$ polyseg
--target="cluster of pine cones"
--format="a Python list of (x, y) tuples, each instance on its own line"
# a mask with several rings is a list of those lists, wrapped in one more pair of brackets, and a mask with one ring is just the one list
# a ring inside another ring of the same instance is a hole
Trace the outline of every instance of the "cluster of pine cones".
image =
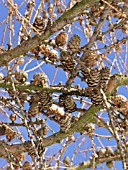
[(98, 68), (93, 68), (89, 71), (91, 72), (83, 71), (82, 72), (82, 73), (84, 77), (84, 79), (86, 79), (88, 87), (88, 93), (90, 94), (89, 98), (90, 97), (93, 104), (97, 105), (101, 105), (103, 101), (100, 91), (101, 88), (105, 93), (106, 91), (106, 89), (108, 81), (110, 77), (110, 69), (107, 67), (105, 67), (99, 70)]
[(34, 117), (41, 112), (45, 111), (43, 110), (48, 110), (50, 106), (51, 108), (53, 101), (53, 100), (50, 93), (46, 91), (41, 90), (41, 91), (38, 92), (32, 95), (29, 101), (30, 107), (28, 111), (28, 116), (30, 117)]

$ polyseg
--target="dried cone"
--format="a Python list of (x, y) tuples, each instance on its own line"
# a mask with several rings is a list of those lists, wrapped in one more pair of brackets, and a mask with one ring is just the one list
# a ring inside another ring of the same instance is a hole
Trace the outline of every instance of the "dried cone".
[(47, 75), (42, 72), (39, 72), (35, 74), (33, 78), (34, 80), (33, 84), (37, 86), (39, 85), (43, 85), (41, 86), (46, 85), (47, 85)]
[(72, 70), (73, 70), (75, 65), (75, 61), (73, 60), (68, 52), (62, 51), (60, 55), (60, 60), (62, 64), (63, 70), (64, 68), (64, 71), (68, 72), (72, 72)]
[(100, 70), (100, 78), (101, 76), (100, 81), (100, 88), (102, 88), (105, 92), (106, 90), (106, 89), (108, 82), (110, 78), (110, 70), (107, 66), (103, 68)]
[(71, 114), (67, 112), (66, 112), (64, 116), (62, 117), (61, 118), (59, 122), (60, 124), (60, 128), (62, 132), (67, 133), (69, 129), (71, 126)]
[(14, 139), (15, 135), (15, 132), (12, 130), (8, 128), (7, 127), (5, 132), (7, 140), (10, 142)]
[(72, 97), (73, 96), (67, 95), (69, 96), (66, 96), (65, 104), (64, 109), (65, 107), (65, 111), (72, 113), (72, 112), (76, 111), (76, 105)]
[(100, 70), (99, 72), (98, 68), (93, 68), (92, 70), (91, 68), (89, 79), (88, 77), (87, 83), (89, 87), (97, 87), (99, 85), (100, 77)]
[(53, 61), (58, 61), (58, 52), (56, 50), (52, 50), (46, 46), (45, 45), (41, 45), (40, 47), (40, 51), (44, 56), (44, 57), (49, 59), (50, 61), (55, 62)]
[(67, 33), (63, 31), (58, 34), (57, 35), (55, 38), (55, 43), (60, 46), (64, 46), (66, 44), (67, 40)]
[(32, 102), (28, 111), (28, 117), (31, 117), (29, 118), (34, 117), (39, 113), (39, 106), (37, 102), (33, 102), (33, 104)]
[(127, 98), (125, 96), (121, 95), (116, 95), (113, 100), (115, 107), (116, 105), (119, 109), (123, 103), (127, 102)]
[(24, 71), (20, 70), (16, 72), (15, 73), (15, 79), (19, 82), (23, 83), (24, 82), (28, 79), (28, 74)]
[(66, 96), (67, 95), (63, 94), (59, 96), (59, 105), (63, 107), (65, 106), (65, 100)]
[(22, 169), (25, 170), (32, 170), (32, 166), (30, 162), (27, 161), (23, 164)]
[(90, 97), (93, 104), (97, 106), (102, 104), (103, 102), (102, 97), (98, 88), (94, 88), (94, 90), (93, 88), (90, 94)]
[[(40, 32), (44, 31), (45, 27), (45, 25), (42, 18), (40, 17), (36, 17), (33, 23), (33, 25), (36, 29), (39, 33)], [(35, 30), (34, 29), (34, 31), (35, 31)]]
[(83, 67), (81, 67), (81, 72), (85, 80), (86, 79), (89, 77), (89, 71)]
[(23, 105), (26, 100), (27, 102), (28, 94), (29, 93), (23, 92), (24, 93), (20, 93), (19, 96), (18, 95), (21, 105)]
[(76, 105), (72, 97), (72, 96), (64, 94), (63, 94), (59, 96), (59, 102), (60, 106), (64, 107), (66, 109), (64, 110), (71, 113), (74, 112), (76, 109)]
[(44, 110), (47, 109), (52, 106), (53, 101), (50, 93), (47, 92), (42, 90), (42, 92), (41, 90), (39, 95), (40, 97), (40, 110)]
[(94, 54), (88, 54), (90, 55), (86, 56), (84, 61), (85, 65), (85, 66), (89, 68), (95, 66), (97, 64), (97, 60), (98, 60), (96, 55)]
[(76, 34), (72, 36), (67, 45), (67, 47), (70, 51), (70, 53), (71, 53), (75, 52), (79, 50), (81, 40), (79, 36)]
[(115, 109), (120, 112), (125, 116), (128, 116), (128, 101), (126, 97), (122, 95), (116, 95), (113, 100), (114, 104), (116, 107)]
[(37, 103), (40, 101), (40, 97), (38, 92), (34, 94), (33, 94), (30, 99), (29, 102), (30, 104), (34, 102), (38, 102)]

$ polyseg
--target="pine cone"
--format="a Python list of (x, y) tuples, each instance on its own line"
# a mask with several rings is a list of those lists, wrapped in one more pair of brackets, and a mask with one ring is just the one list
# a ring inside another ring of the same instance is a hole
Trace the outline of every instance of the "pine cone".
[(97, 105), (101, 105), (103, 102), (102, 97), (98, 88), (94, 88), (94, 90), (93, 88), (90, 94), (90, 97), (93, 104), (97, 106)]
[(60, 128), (62, 132), (67, 133), (67, 132), (71, 126), (71, 114), (67, 112), (66, 112), (64, 116), (62, 117), (61, 118), (59, 124), (60, 122)]
[(121, 113), (123, 113), (121, 114), (127, 117), (128, 115), (128, 101), (126, 97), (122, 95), (116, 95), (113, 100), (114, 104), (116, 107), (115, 109)]
[(40, 51), (44, 56), (44, 57), (49, 59), (50, 61), (55, 62), (53, 61), (58, 61), (58, 54), (56, 50), (50, 50), (50, 48), (46, 47), (48, 46), (42, 45), (40, 47)]
[(100, 70), (99, 72), (98, 68), (93, 68), (92, 70), (91, 68), (89, 79), (88, 77), (87, 83), (89, 87), (94, 88), (92, 87), (97, 87), (99, 85), (100, 79)]
[(65, 104), (64, 109), (65, 107), (65, 111), (72, 113), (72, 112), (76, 111), (76, 105), (72, 97), (73, 96), (67, 95), (66, 97)]
[(55, 43), (60, 46), (64, 46), (66, 44), (67, 38), (67, 33), (63, 31), (58, 34), (57, 35), (55, 38)]
[(24, 82), (28, 79), (28, 74), (24, 71), (20, 70), (16, 72), (15, 73), (15, 79), (19, 82), (23, 83)]
[(106, 86), (107, 88), (108, 81), (110, 78), (110, 70), (107, 66), (105, 67), (100, 70), (100, 78), (101, 76), (100, 81), (100, 88), (102, 88), (105, 92), (106, 90)]
[(62, 64), (62, 66), (64, 70), (64, 71), (68, 72), (72, 72), (73, 68), (74, 68), (75, 64), (74, 60), (73, 60), (68, 52), (62, 51), (60, 55), (60, 60)]
[(97, 62), (97, 56), (93, 54), (88, 54), (90, 55), (86, 56), (85, 61), (84, 59), (85, 66), (89, 68), (95, 66)]
[(86, 79), (89, 77), (89, 72), (83, 67), (81, 67), (81, 72), (85, 80)]
[(127, 102), (127, 98), (125, 96), (121, 95), (116, 95), (113, 100), (115, 107), (116, 105), (119, 109), (123, 103)]
[(29, 93), (24, 92), (22, 94), (21, 92), (18, 96), (21, 104), (22, 106), (26, 100), (27, 102), (28, 94)]
[(76, 34), (72, 36), (67, 45), (67, 47), (70, 51), (70, 53), (71, 53), (75, 52), (79, 50), (81, 40), (79, 36)]
[(50, 93), (47, 92), (42, 90), (42, 92), (41, 90), (39, 95), (40, 97), (40, 103), (39, 108), (40, 106), (40, 111), (45, 110), (46, 108), (46, 110), (50, 107), (52, 106), (53, 101)]
[(64, 107), (66, 109), (64, 110), (71, 113), (74, 112), (76, 109), (76, 104), (75, 104), (73, 99), (72, 96), (64, 94), (63, 94), (59, 96), (59, 102), (60, 106)]
[[(33, 25), (37, 30), (39, 32), (43, 32), (45, 29), (45, 25), (42, 18), (40, 17), (36, 17), (33, 23)], [(35, 30), (34, 31), (35, 33)]]
[(33, 104), (32, 102), (28, 111), (28, 117), (31, 117), (29, 118), (34, 117), (39, 113), (39, 106), (37, 102), (33, 102)]
[(15, 132), (12, 130), (8, 128), (7, 127), (5, 132), (7, 140), (10, 142), (14, 139), (15, 135)]
[(37, 86), (39, 85), (43, 85), (41, 86), (46, 85), (47, 85), (47, 75), (42, 72), (39, 72), (35, 74), (33, 78), (34, 80), (33, 84)]
[(40, 100), (39, 92), (36, 92), (36, 93), (32, 95), (29, 101), (30, 104), (34, 102), (37, 102), (37, 104)]

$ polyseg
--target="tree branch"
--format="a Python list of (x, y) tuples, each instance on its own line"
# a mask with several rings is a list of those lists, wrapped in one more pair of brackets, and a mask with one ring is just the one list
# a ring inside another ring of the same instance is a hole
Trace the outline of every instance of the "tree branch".
[[(90, 159), (89, 160), (82, 162), (81, 163), (77, 165), (72, 167), (67, 167), (69, 168), (65, 170), (84, 170), (86, 168), (91, 168), (93, 163), (93, 161), (94, 160)], [(121, 157), (120, 155), (115, 155), (113, 156), (101, 158), (96, 158), (95, 163), (95, 165), (101, 164), (101, 163), (109, 161), (118, 161), (122, 158)]]
[[(48, 137), (43, 139), (42, 146), (44, 147), (49, 146), (56, 143), (60, 143), (61, 140), (65, 138), (71, 134), (73, 134), (75, 132), (83, 132), (84, 130), (83, 128), (85, 124), (89, 123), (89, 122), (93, 121), (94, 115), (101, 107), (102, 106), (96, 106), (92, 105), (80, 118), (78, 121), (73, 124), (67, 133), (59, 132), (56, 133)], [(109, 96), (115, 89), (116, 86), (116, 88), (122, 85), (128, 85), (128, 77), (127, 77), (123, 75), (115, 74), (117, 75), (113, 75), (109, 81), (107, 91), (107, 95)], [(18, 144), (8, 145), (7, 143), (7, 149), (11, 152), (13, 153), (18, 152), (25, 152), (25, 148), (24, 148), (23, 144)], [(6, 153), (4, 149), (2, 144), (0, 144), (0, 157), (5, 157), (6, 155)]]
[(51, 28), (46, 29), (46, 31), (42, 34), (40, 36), (38, 35), (33, 36), (35, 37), (30, 37), (28, 40), (24, 41), (24, 42), (13, 49), (9, 51), (3, 52), (5, 53), (0, 54), (0, 66), (4, 66), (8, 64), (8, 62), (15, 58), (21, 56), (19, 55), (24, 55), (30, 50), (42, 44), (44, 40), (48, 39), (52, 34), (61, 29), (66, 25), (72, 23), (75, 17), (79, 16), (83, 11), (84, 10), (86, 9), (87, 5), (91, 4), (95, 2), (99, 2), (99, 0), (83, 0), (80, 2), (75, 4), (72, 8), (68, 10), (60, 17), (55, 21), (51, 27)]

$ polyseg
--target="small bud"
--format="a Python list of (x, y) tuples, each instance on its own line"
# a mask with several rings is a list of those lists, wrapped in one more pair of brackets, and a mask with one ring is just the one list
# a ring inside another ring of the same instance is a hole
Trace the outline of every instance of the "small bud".
[(25, 60), (24, 61), (24, 56), (22, 54), (18, 59), (17, 64), (21, 65), (22, 64), (23, 64)]
[(69, 135), (68, 137), (68, 141), (75, 142), (75, 139), (73, 135)]
[(67, 156), (66, 156), (63, 161), (64, 164), (69, 165), (70, 165), (70, 158)]
[(106, 156), (110, 156), (113, 155), (113, 151), (111, 147), (109, 146), (107, 146), (106, 149), (106, 153), (105, 154)]
[(3, 80), (4, 76), (3, 73), (0, 73), (0, 81)]
[(106, 166), (111, 169), (112, 168), (114, 163), (112, 162), (114, 161), (108, 161), (107, 163), (106, 161)]
[(14, 122), (16, 119), (16, 115), (15, 114), (11, 114), (10, 117), (9, 117), (12, 122)]

